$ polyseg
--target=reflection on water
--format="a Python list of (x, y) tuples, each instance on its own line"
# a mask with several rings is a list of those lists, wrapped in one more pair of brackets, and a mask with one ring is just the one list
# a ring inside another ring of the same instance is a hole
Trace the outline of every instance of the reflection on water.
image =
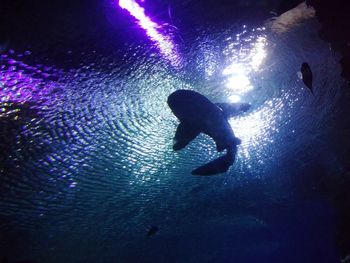
[[(235, 41), (231, 42), (231, 38), (227, 38), (229, 42), (223, 51), (227, 60), (229, 61), (229, 65), (221, 72), (227, 78), (226, 85), (232, 95), (228, 96), (237, 102), (241, 100), (240, 96), (250, 91), (254, 88), (250, 81), (249, 76), (253, 71), (258, 71), (263, 62), (263, 60), (266, 56), (266, 49), (267, 41), (266, 36), (264, 33), (265, 28), (258, 28), (253, 30), (250, 35), (246, 36), (247, 32), (246, 26), (244, 26), (241, 34), (237, 34)], [(253, 34), (256, 30), (260, 34)]]
[[(68, 248), (74, 248), (78, 251), (94, 251), (90, 258), (106, 262), (116, 258), (126, 261), (130, 255), (139, 259), (144, 255), (153, 257), (161, 263), (169, 251), (187, 251), (184, 247), (197, 242), (198, 247), (192, 255), (193, 262), (201, 262), (201, 251), (217, 246), (210, 242), (210, 237), (218, 237), (214, 241), (222, 247), (218, 250), (224, 256), (233, 246), (237, 252), (249, 248), (251, 244), (263, 244), (269, 231), (275, 231), (266, 247), (256, 247), (257, 254), (289, 246), (291, 241), (281, 238), (281, 229), (288, 229), (291, 222), (288, 212), (279, 222), (274, 214), (268, 214), (269, 209), (292, 206), (292, 191), (282, 183), (299, 173), (305, 175), (304, 164), (326, 163), (329, 155), (336, 156), (327, 140), (331, 130), (330, 120), (333, 111), (338, 109), (340, 80), (336, 57), (326, 44), (319, 41), (315, 32), (315, 22), (311, 22), (283, 39), (277, 39), (263, 28), (250, 29), (244, 26), (239, 34), (230, 30), (209, 33), (204, 31), (181, 55), (189, 60), (182, 70), (168, 64), (175, 52), (169, 38), (158, 35), (158, 28), (150, 21), (142, 23), (144, 12), (135, 2), (119, 1), (138, 19), (158, 46), (166, 60), (162, 60), (150, 55), (149, 49), (142, 46), (129, 48), (135, 59), (127, 58), (122, 66), (114, 68), (112, 55), (91, 65), (65, 71), (44, 65), (31, 64), (36, 54), (4, 53), (1, 68), (1, 123), (11, 122), (15, 130), (1, 135), (13, 141), (6, 157), (7, 170), (2, 170), (0, 199), (1, 231), (4, 235), (1, 245), (12, 253), (31, 244), (34, 252), (23, 252), (43, 258), (45, 262), (68, 262), (73, 260), (63, 252)], [(252, 103), (252, 110), (229, 121), (236, 135), (242, 139), (236, 162), (225, 175), (208, 178), (192, 177), (190, 171), (218, 155), (211, 139), (201, 135), (184, 150), (174, 153), (172, 149), (172, 140), (178, 122), (166, 105), (167, 95), (179, 88), (197, 90), (214, 102), (242, 101)], [(314, 68), (316, 95), (312, 98), (295, 75), (306, 56)], [(161, 229), (152, 243), (144, 243), (145, 228), (155, 224)], [(246, 226), (253, 239), (247, 239), (240, 231), (240, 225)], [(180, 255), (169, 255), (180, 260), (192, 256), (185, 253)], [(76, 256), (83, 262), (85, 253)], [(304, 52), (303, 45), (313, 47)], [(233, 232), (239, 236), (235, 238), (229, 236)], [(294, 236), (287, 231), (286, 236)]]
[(13, 50), (9, 50), (7, 54), (2, 54), (1, 57), (2, 64), (0, 70), (1, 73), (0, 78), (1, 91), (0, 89), (0, 102), (22, 102), (50, 100), (55, 98), (50, 94), (54, 91), (55, 83), (51, 80), (56, 78), (58, 73), (54, 68), (42, 65), (29, 65), (23, 62), (23, 58), (30, 56), (31, 52), (27, 51), (16, 55)]

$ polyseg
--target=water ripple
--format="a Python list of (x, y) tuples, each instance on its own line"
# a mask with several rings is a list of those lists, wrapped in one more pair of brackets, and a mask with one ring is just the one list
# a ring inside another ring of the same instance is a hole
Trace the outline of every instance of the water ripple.
[[(6, 153), (0, 160), (0, 199), (1, 217), (11, 218), (9, 225), (36, 231), (40, 225), (55, 234), (70, 230), (75, 233), (88, 232), (94, 229), (91, 222), (98, 222), (96, 229), (104, 241), (122, 239), (129, 235), (133, 239), (154, 220), (175, 225), (184, 220), (184, 214), (195, 218), (221, 212), (216, 208), (220, 199), (231, 200), (232, 188), (236, 192), (242, 184), (275, 179), (302, 171), (302, 163), (314, 161), (317, 155), (322, 160), (326, 159), (325, 153), (330, 147), (327, 142), (331, 127), (332, 115), (343, 110), (337, 103), (341, 97), (339, 88), (344, 84), (339, 75), (339, 66), (335, 54), (313, 35), (301, 39), (315, 48), (304, 52), (300, 47), (304, 44), (291, 41), (301, 33), (296, 30), (284, 38), (278, 38), (264, 29), (251, 29), (244, 27), (240, 34), (229, 30), (223, 32), (203, 33), (183, 51), (188, 59), (182, 72), (177, 71), (142, 47), (131, 47), (127, 56), (117, 66), (114, 58), (96, 58), (96, 62), (66, 71), (43, 65), (30, 66), (31, 53), (2, 55), (0, 112), (1, 136), (7, 143), (0, 143), (2, 152)], [(192, 177), (191, 170), (219, 156), (211, 139), (202, 134), (186, 148), (178, 152), (172, 151), (172, 140), (178, 122), (166, 104), (167, 96), (179, 87), (197, 90), (215, 102), (230, 102), (233, 97), (252, 104), (251, 111), (230, 120), (234, 133), (242, 140), (235, 163), (226, 175), (208, 178)], [(296, 75), (303, 60), (309, 61), (315, 74), (315, 96), (311, 96)], [(275, 203), (275, 189), (270, 189), (273, 193), (267, 191), (265, 202)], [(229, 203), (226, 208), (231, 212), (237, 207), (240, 200)], [(282, 167), (290, 162), (299, 164), (289, 171)], [(248, 206), (254, 203), (249, 197), (242, 197), (242, 203)], [(191, 202), (183, 201), (195, 196)]]

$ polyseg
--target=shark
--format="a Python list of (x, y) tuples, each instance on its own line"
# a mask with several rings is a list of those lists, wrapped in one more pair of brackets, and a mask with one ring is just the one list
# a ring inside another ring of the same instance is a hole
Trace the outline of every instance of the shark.
[(227, 172), (230, 166), (234, 163), (238, 145), (241, 144), (241, 140), (236, 137), (228, 121), (229, 118), (236, 116), (249, 110), (251, 105), (248, 103), (214, 103), (198, 92), (190, 90), (177, 90), (168, 96), (167, 103), (173, 113), (180, 122), (176, 130), (174, 138), (173, 150), (176, 151), (183, 149), (202, 132), (212, 138), (215, 142), (217, 151), (220, 152), (226, 150), (226, 154), (195, 169), (191, 173), (194, 175), (214, 175)]

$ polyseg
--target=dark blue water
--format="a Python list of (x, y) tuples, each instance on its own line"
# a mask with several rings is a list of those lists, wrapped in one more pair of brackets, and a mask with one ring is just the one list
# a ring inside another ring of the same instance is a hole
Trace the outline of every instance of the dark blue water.
[[(319, 25), (315, 17), (284, 25), (283, 32), (277, 32), (264, 22), (263, 15), (272, 6), (239, 2), (243, 14), (237, 14), (236, 6), (212, 6), (213, 14), (203, 13), (214, 3), (185, 1), (181, 3), (150, 3), (146, 14), (163, 27), (159, 31), (164, 40), (152, 38), (128, 12), (108, 2), (101, 6), (97, 15), (87, 8), (63, 16), (62, 20), (72, 17), (85, 21), (84, 14), (91, 14), (89, 28), (96, 22), (96, 31), (84, 31), (84, 27), (59, 27), (55, 30), (66, 37), (62, 42), (39, 36), (46, 26), (40, 27), (27, 39), (29, 44), (20, 42), (19, 27), (1, 56), (0, 83), (1, 164), (0, 171), (0, 255), (13, 259), (31, 259), (40, 262), (323, 262), (339, 262), (340, 249), (336, 240), (342, 204), (336, 201), (348, 169), (349, 137), (349, 93), (340, 74), (339, 55), (318, 37)], [(172, 140), (178, 122), (166, 104), (167, 95), (180, 88), (198, 91), (214, 102), (248, 102), (253, 105), (251, 111), (230, 120), (234, 133), (242, 140), (235, 163), (227, 173), (210, 177), (191, 176), (193, 169), (219, 156), (211, 139), (202, 134), (186, 148), (178, 152), (172, 150)], [(303, 61), (309, 62), (314, 74), (314, 96), (304, 85), (297, 74)], [(149, 238), (145, 237), (151, 225), (156, 225), (160, 231)], [(161, 41), (173, 44), (172, 48), (162, 46)], [(98, 22), (103, 17), (107, 23)]]

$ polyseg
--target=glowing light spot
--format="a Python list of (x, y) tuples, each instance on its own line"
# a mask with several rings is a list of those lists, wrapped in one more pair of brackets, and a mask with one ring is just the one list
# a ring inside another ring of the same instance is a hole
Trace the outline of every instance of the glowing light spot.
[(171, 61), (174, 66), (180, 66), (180, 61), (175, 50), (175, 46), (170, 37), (165, 35), (160, 32), (161, 26), (154, 22), (145, 14), (145, 10), (138, 3), (133, 0), (119, 0), (119, 6), (129, 12), (131, 16), (132, 16), (137, 20), (139, 25), (145, 30), (147, 35), (156, 43), (161, 52), (165, 57)]
[(246, 75), (243, 65), (237, 64), (233, 64), (223, 70), (223, 75), (229, 75), (226, 86), (229, 90), (235, 93), (235, 95), (241, 95), (246, 92), (252, 89), (253, 89), (249, 79)]
[(223, 75), (239, 74), (243, 74), (244, 72), (243, 67), (242, 69), (242, 65), (237, 64), (233, 64), (223, 70)]
[(242, 94), (248, 91), (253, 89), (249, 80), (247, 76), (243, 75), (232, 75), (228, 80), (227, 87), (232, 91), (238, 94)]
[[(227, 77), (225, 81), (229, 94), (230, 102), (237, 102), (240, 100), (241, 96), (254, 88), (250, 81), (249, 76), (253, 71), (257, 71), (262, 64), (266, 54), (265, 46), (268, 44), (265, 36), (251, 36), (245, 37), (247, 30), (244, 30), (235, 36), (242, 38), (243, 39), (237, 39), (238, 43), (234, 42), (228, 43), (224, 51), (224, 53), (229, 61), (229, 65), (223, 69), (222, 74)], [(245, 29), (246, 26), (242, 27)]]
[(237, 95), (233, 94), (235, 95), (228, 96), (230, 97), (228, 98), (231, 103), (236, 103), (241, 101), (241, 97)]

